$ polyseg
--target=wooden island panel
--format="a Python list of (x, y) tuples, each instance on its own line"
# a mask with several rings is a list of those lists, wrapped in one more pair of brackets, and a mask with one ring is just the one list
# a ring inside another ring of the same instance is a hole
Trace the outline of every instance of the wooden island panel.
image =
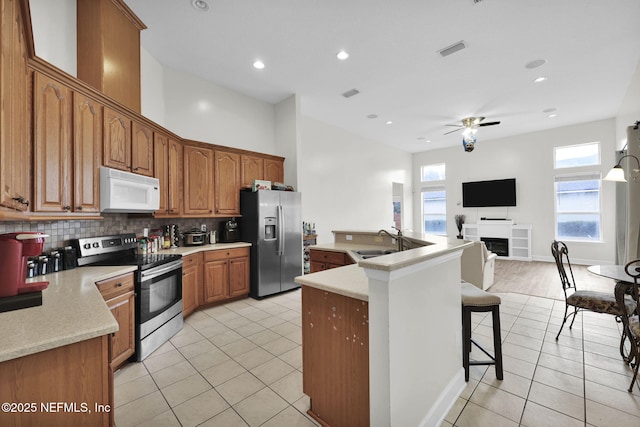
[(355, 427), (369, 425), (369, 337), (368, 302), (302, 285), (303, 392), (311, 398), (311, 404), (308, 413), (324, 425), (335, 427), (346, 426)]

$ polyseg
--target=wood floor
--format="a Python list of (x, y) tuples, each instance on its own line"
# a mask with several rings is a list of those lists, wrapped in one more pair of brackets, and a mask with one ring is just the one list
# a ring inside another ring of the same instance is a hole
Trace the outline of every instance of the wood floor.
[[(497, 259), (495, 265), (495, 279), (493, 284), (487, 291), (505, 293), (510, 292), (537, 296), (560, 300), (564, 300), (564, 295), (555, 263), (534, 261), (530, 262), (505, 260)], [(573, 272), (578, 290), (613, 292), (615, 284), (613, 280), (594, 275), (587, 270), (587, 266), (579, 265), (572, 265)]]

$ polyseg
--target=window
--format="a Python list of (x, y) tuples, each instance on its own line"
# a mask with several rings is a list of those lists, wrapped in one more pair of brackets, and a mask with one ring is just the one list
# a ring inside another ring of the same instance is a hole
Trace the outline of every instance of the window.
[[(433, 185), (429, 185), (422, 188), (422, 194), (423, 232), (431, 234), (446, 235), (446, 190), (443, 182), (446, 178), (445, 171), (445, 163), (434, 164), (421, 166), (421, 181), (424, 183), (433, 183)], [(434, 183), (441, 180), (439, 184)]]
[(586, 166), (596, 165), (600, 165), (600, 145), (598, 141), (590, 143), (566, 146), (558, 147), (554, 147), (554, 164), (556, 169), (563, 168)]
[(442, 235), (446, 235), (446, 192), (444, 186), (436, 186), (432, 187), (427, 187), (422, 189), (423, 210), (423, 226), (424, 233)]
[(558, 240), (589, 241), (601, 241), (600, 187), (601, 182), (599, 173), (559, 176), (555, 177), (556, 225), (556, 235)]
[(436, 181), (440, 181), (445, 180), (445, 163), (440, 163), (442, 164), (437, 164), (421, 166), (421, 181), (423, 182)]

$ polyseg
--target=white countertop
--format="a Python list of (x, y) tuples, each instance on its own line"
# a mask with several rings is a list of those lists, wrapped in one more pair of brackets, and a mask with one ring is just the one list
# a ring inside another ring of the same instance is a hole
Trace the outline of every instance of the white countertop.
[(233, 243), (221, 243), (201, 245), (180, 247), (169, 249), (164, 249), (159, 251), (158, 253), (163, 254), (175, 254), (183, 256), (190, 255), (196, 253), (205, 251), (218, 250), (230, 249), (244, 247), (250, 247), (252, 243), (242, 242), (237, 242)]
[(101, 336), (118, 331), (118, 325), (94, 283), (136, 270), (135, 266), (116, 266), (114, 267), (83, 267), (28, 279), (28, 282), (49, 281), (49, 287), (42, 291), (42, 305), (23, 309), (0, 313), (0, 362)]
[[(311, 246), (310, 249), (319, 249), (346, 253), (358, 263), (356, 264), (304, 275), (295, 278), (296, 283), (366, 301), (368, 300), (368, 281), (363, 268), (385, 271), (392, 271), (444, 255), (474, 244), (470, 241), (457, 239), (449, 239), (443, 236), (437, 236), (418, 233), (405, 233), (404, 236), (418, 243), (425, 244), (425, 246), (377, 257), (360, 260), (353, 254), (352, 250), (367, 249), (383, 249), (389, 246), (376, 246), (357, 243), (333, 243)], [(334, 231), (334, 233), (359, 234), (376, 234), (376, 232), (356, 231)]]
[[(112, 333), (118, 331), (118, 325), (94, 283), (136, 270), (136, 266), (87, 266), (27, 279), (27, 282), (49, 281), (49, 287), (42, 291), (42, 305), (23, 309), (0, 313), (0, 362), (36, 353)], [(173, 248), (159, 253), (187, 255), (203, 251), (220, 250), (251, 246), (251, 243), (240, 242)]]

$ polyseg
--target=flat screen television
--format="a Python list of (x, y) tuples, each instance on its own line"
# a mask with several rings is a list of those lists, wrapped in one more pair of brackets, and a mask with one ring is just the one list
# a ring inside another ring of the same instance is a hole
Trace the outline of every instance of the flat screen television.
[(463, 201), (463, 207), (501, 207), (516, 206), (516, 183), (515, 178), (506, 179), (485, 181), (467, 182), (462, 183)]

